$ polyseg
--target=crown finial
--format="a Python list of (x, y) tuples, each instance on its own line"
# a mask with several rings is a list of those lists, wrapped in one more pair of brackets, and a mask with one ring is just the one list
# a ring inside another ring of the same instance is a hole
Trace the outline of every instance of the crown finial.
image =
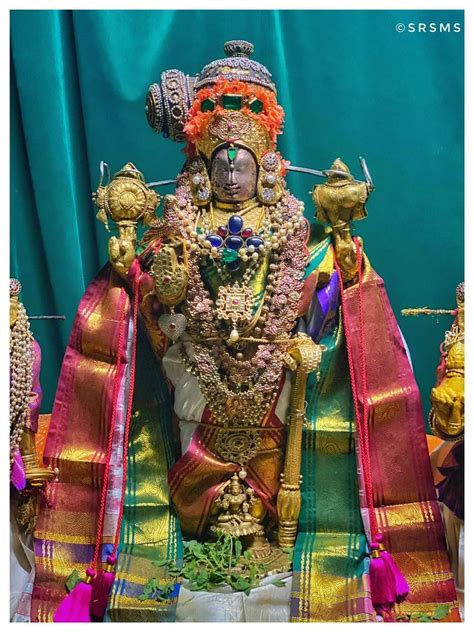
[(247, 41), (243, 40), (232, 40), (224, 43), (224, 51), (227, 57), (244, 57), (248, 58), (253, 54), (254, 50), (253, 44)]
[(18, 297), (21, 291), (21, 284), (17, 279), (11, 278), (10, 279), (10, 297)]

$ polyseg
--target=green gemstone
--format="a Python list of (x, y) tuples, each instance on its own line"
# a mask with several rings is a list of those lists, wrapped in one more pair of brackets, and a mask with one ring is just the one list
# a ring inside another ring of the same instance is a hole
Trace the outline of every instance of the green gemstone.
[(237, 154), (237, 148), (233, 147), (229, 147), (227, 152), (229, 161), (234, 162)]
[(213, 111), (215, 108), (215, 103), (212, 99), (208, 98), (206, 98), (201, 104), (201, 110), (202, 112)]
[(258, 99), (254, 99), (249, 105), (251, 111), (254, 113), (258, 114), (262, 112), (263, 108), (263, 102)]
[(237, 251), (233, 249), (227, 248), (225, 248), (222, 255), (222, 259), (227, 265), (227, 263), (231, 263), (239, 259), (239, 255)]
[(240, 110), (242, 107), (242, 96), (240, 95), (225, 94), (222, 98), (222, 104), (225, 109), (234, 110)]

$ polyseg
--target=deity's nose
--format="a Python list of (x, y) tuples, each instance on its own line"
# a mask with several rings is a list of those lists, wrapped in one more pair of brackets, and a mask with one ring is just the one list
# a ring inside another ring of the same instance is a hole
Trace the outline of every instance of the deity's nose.
[(229, 169), (228, 176), (228, 183), (229, 185), (233, 185), (236, 183), (235, 180), (235, 172), (234, 165), (231, 164)]

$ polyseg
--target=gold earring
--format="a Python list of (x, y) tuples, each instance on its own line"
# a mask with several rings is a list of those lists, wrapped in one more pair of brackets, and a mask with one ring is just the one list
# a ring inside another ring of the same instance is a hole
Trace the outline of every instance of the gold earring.
[(212, 193), (211, 190), (211, 184), (204, 160), (199, 156), (195, 156), (188, 162), (188, 169), (190, 176), (190, 184), (193, 201), (197, 206), (206, 206), (211, 200)]
[(260, 201), (267, 205), (275, 205), (281, 198), (285, 187), (283, 177), (280, 175), (282, 166), (280, 157), (274, 152), (267, 152), (262, 158), (259, 164), (259, 172), (257, 184), (257, 195)]

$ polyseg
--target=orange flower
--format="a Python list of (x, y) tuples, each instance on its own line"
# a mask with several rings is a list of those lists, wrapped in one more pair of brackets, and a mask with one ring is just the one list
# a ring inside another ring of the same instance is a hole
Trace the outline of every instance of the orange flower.
[(272, 141), (276, 143), (277, 135), (282, 133), (282, 129), (284, 118), (284, 110), (277, 102), (274, 93), (260, 86), (235, 80), (230, 81), (220, 77), (212, 87), (200, 89), (188, 115), (184, 129), (188, 142), (187, 154), (195, 142), (201, 138), (206, 131), (211, 118), (216, 113), (222, 113), (226, 110), (221, 106), (217, 105), (214, 111), (201, 112), (201, 103), (208, 98), (214, 99), (224, 94), (238, 94), (244, 97), (254, 96), (262, 102), (263, 106), (262, 112), (258, 114), (251, 111), (249, 107), (244, 106), (241, 111), (251, 118), (260, 121), (266, 128)]

